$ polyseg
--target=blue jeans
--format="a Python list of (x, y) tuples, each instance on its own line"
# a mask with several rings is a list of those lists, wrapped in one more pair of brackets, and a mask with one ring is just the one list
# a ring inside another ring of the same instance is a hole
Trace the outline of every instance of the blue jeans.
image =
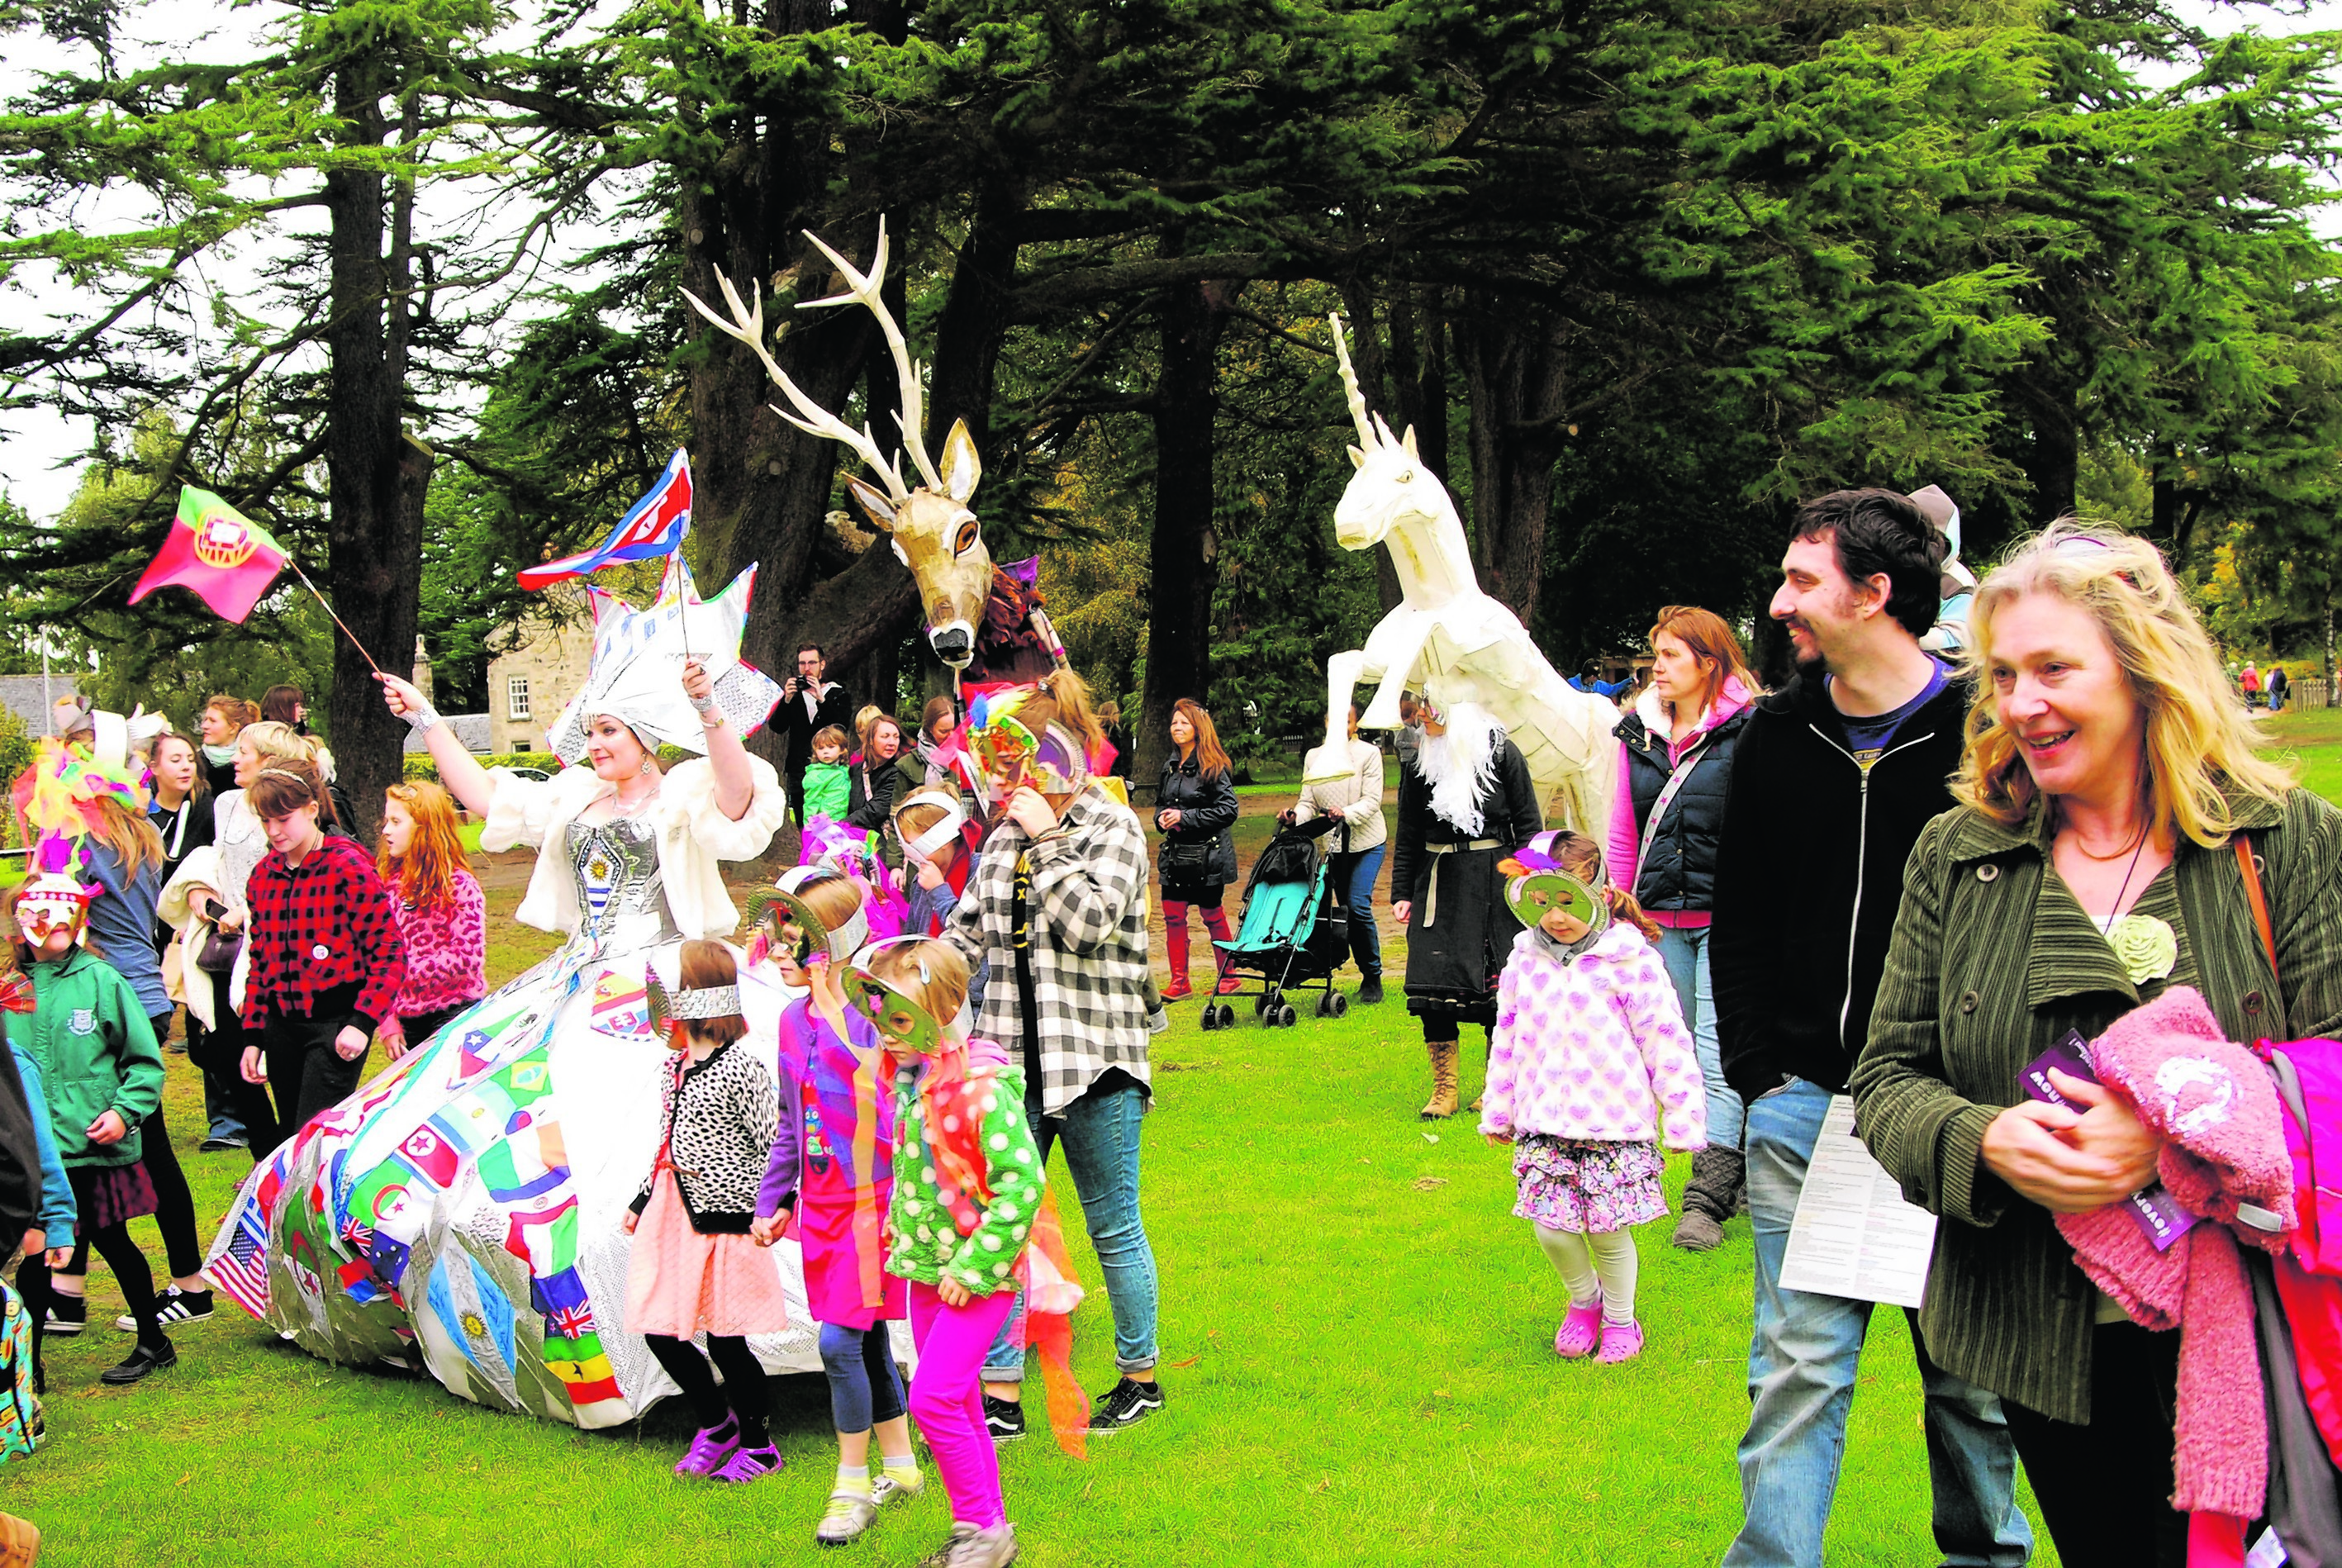
[[(1026, 1108), (1045, 1169), (1053, 1145), (1061, 1142), (1108, 1295), (1115, 1325), (1116, 1365), (1124, 1372), (1146, 1371), (1156, 1365), (1158, 1293), (1156, 1263), (1139, 1210), (1140, 1136), (1145, 1092), (1133, 1082), (1101, 1094), (1095, 1089), (1066, 1106), (1060, 1119), (1044, 1116), (1037, 1087), (1027, 1087)], [(982, 1374), (987, 1383), (1016, 1383), (1024, 1376), (1026, 1330), (1023, 1293), (1020, 1286), (1015, 1308), (992, 1345)]]
[[(1778, 1282), (1792, 1218), (1830, 1095), (1817, 1084), (1796, 1080), (1748, 1105), (1746, 1122), (1747, 1185), (1756, 1245), (1755, 1318), (1749, 1364), (1751, 1421), (1738, 1449), (1745, 1524), (1723, 1560), (1727, 1568), (1806, 1568), (1822, 1563), (1823, 1542), (1845, 1447), (1846, 1428), (1872, 1303), (1783, 1289)], [(2017, 1568), (2030, 1556), (2032, 1531), (2014, 1502), (2016, 1455), (1997, 1396), (1938, 1368), (1927, 1358), (1914, 1322), (1913, 1335), (1925, 1395), (1924, 1421), (1932, 1489), (1934, 1536), (1945, 1564)]]
[(1378, 976), (1382, 971), (1378, 930), (1374, 912), (1374, 892), (1388, 845), (1383, 844), (1361, 852), (1344, 852), (1329, 856), (1328, 874), (1344, 898), (1348, 914), (1352, 956), (1362, 976)]
[(1739, 1094), (1726, 1084), (1722, 1069), (1709, 962), (1709, 927), (1664, 928), (1656, 947), (1678, 997), (1686, 1026), (1692, 1035), (1706, 1092), (1706, 1141), (1710, 1148), (1739, 1150), (1742, 1140), (1744, 1108)]

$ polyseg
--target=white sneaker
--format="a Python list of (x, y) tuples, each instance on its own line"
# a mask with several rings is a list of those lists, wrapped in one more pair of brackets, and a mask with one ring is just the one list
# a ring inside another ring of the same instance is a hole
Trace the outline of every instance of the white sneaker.
[[(215, 1314), (213, 1293), (209, 1291), (185, 1292), (175, 1284), (167, 1287), (158, 1303), (157, 1321), (164, 1329), (210, 1320)], [(115, 1319), (115, 1327), (121, 1332), (135, 1332), (137, 1320), (128, 1313)]]

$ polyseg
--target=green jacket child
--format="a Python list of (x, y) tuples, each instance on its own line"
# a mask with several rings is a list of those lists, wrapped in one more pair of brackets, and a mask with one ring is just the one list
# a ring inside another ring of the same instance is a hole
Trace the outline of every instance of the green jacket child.
[[(103, 959), (75, 946), (61, 960), (36, 962), (28, 969), (36, 1002), (32, 1014), (1, 1014), (9, 1040), (26, 1050), (39, 1071), (60, 1155), (65, 1166), (108, 1167), (134, 1164), (142, 1158), (141, 1124), (159, 1106), (165, 1074), (163, 1062), (151, 1025), (128, 981)], [(128, 1135), (110, 1145), (92, 1142), (86, 1129), (109, 1108), (120, 1114)]]

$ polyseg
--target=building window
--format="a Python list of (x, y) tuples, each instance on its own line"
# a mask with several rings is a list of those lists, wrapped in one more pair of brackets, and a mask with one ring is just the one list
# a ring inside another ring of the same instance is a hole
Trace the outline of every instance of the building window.
[(531, 717), (529, 684), (526, 675), (514, 675), (507, 678), (508, 718), (512, 720), (525, 720)]

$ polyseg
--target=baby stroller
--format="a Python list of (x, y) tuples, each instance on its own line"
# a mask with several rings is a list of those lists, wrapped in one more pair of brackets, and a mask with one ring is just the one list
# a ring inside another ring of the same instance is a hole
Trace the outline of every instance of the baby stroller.
[[(1328, 859), (1319, 840), (1340, 823), (1328, 815), (1281, 827), (1256, 861), (1246, 884), (1242, 921), (1233, 939), (1215, 944), (1227, 954), (1230, 974), (1257, 975), (1263, 985), (1253, 1000), (1256, 1014), (1268, 1027), (1291, 1027), (1298, 1015), (1288, 997), (1300, 989), (1320, 990), (1314, 1010), (1318, 1017), (1341, 1017), (1348, 1010), (1348, 998), (1333, 988), (1333, 974), (1348, 955), (1347, 911), (1329, 884)], [(1224, 1001), (1206, 1006), (1201, 1022), (1206, 1031), (1233, 1027), (1234, 1009)]]

